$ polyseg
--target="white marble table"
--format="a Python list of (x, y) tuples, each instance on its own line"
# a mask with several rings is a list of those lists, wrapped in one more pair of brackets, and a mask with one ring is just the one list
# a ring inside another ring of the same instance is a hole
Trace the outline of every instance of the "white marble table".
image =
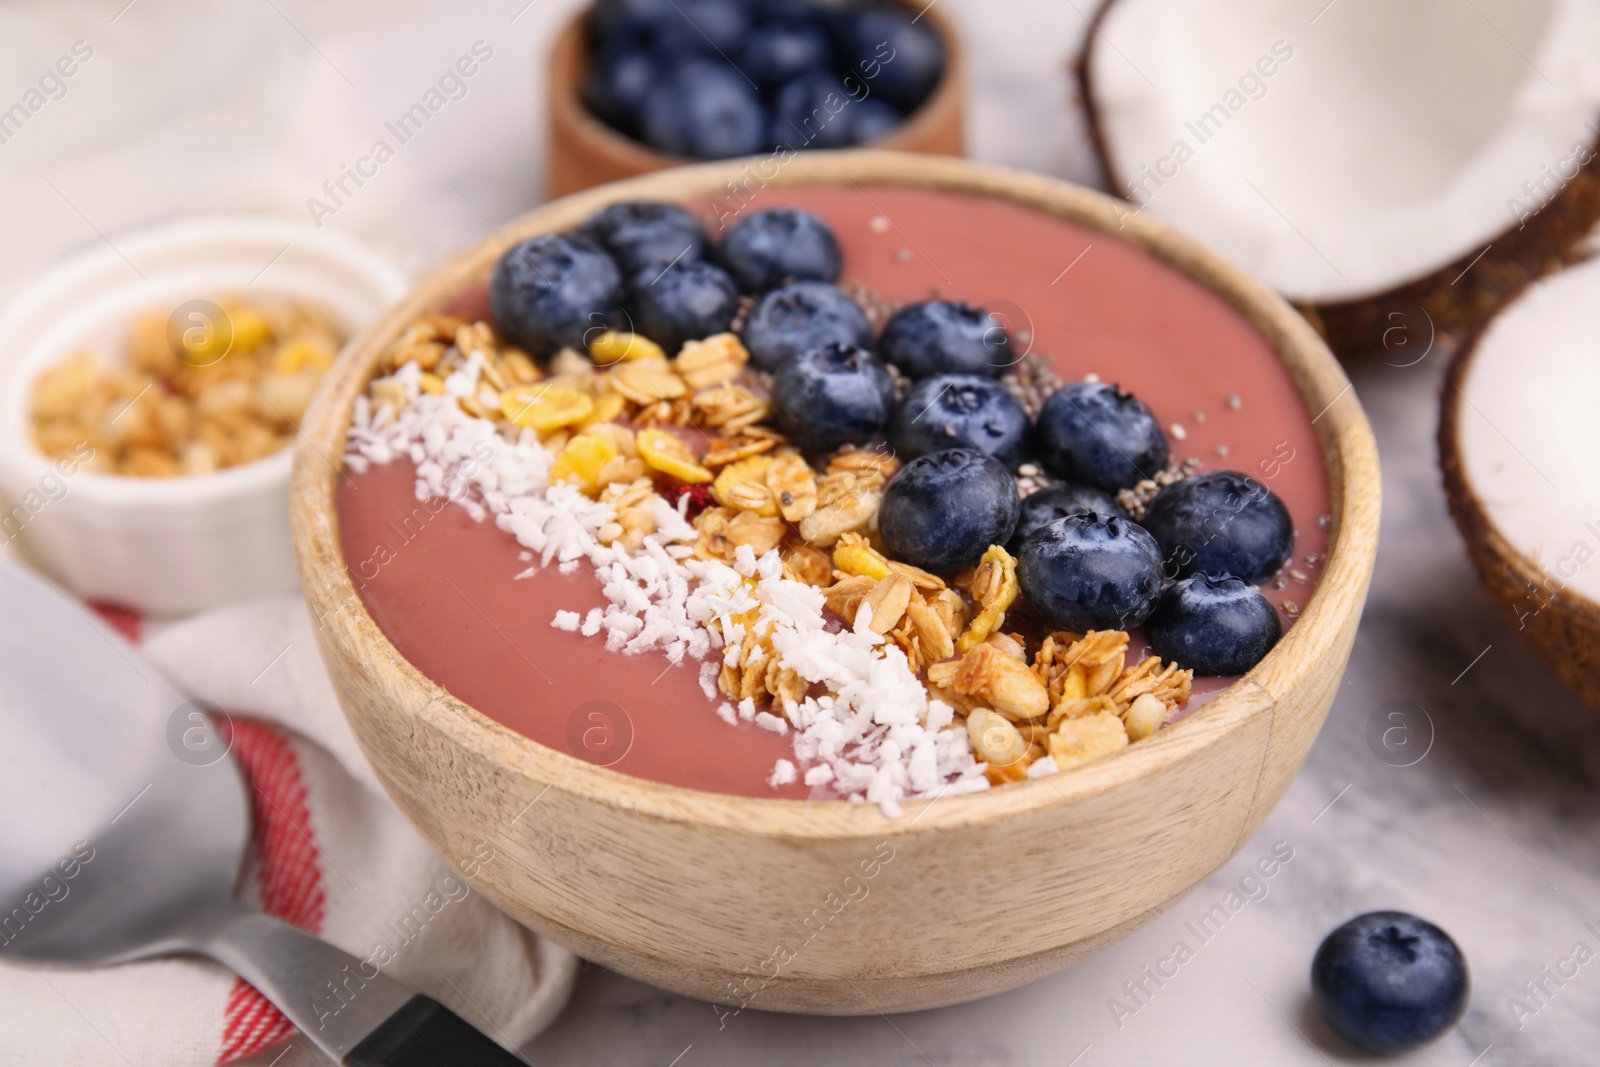
[[(1382, 447), (1386, 504), (1377, 574), (1353, 660), (1327, 726), (1287, 798), (1236, 859), (1160, 920), (1077, 968), (981, 1003), (893, 1018), (816, 1019), (747, 1012), (721, 1026), (713, 1009), (590, 967), (564, 1017), (528, 1050), (534, 1062), (660, 1065), (901, 1064), (1311, 1064), (1349, 1060), (1308, 1009), (1307, 967), (1321, 935), (1351, 914), (1386, 906), (1413, 910), (1443, 925), (1461, 941), (1474, 969), (1472, 1008), (1456, 1031), (1406, 1062), (1457, 1066), (1595, 1062), (1600, 1041), (1600, 961), (1559, 986), (1541, 976), (1582, 942), (1600, 950), (1600, 720), (1559, 688), (1484, 597), (1445, 509), (1435, 462), (1434, 429), (1442, 369), (1437, 355), (1408, 368), (1375, 361), (1352, 372)], [(330, 6), (285, 0), (220, 8), (187, 0), (37, 3), (0, 9), (0, 68), (17, 74), (17, 94), (77, 38), (92, 41), (97, 55), (0, 153), (0, 194), (7, 206), (0, 284), (8, 292), (56, 255), (174, 215), (253, 210), (309, 221), (307, 202), (476, 40), (496, 50), (463, 99), (455, 102), (325, 224), (349, 230), (417, 270), (537, 202), (543, 137), (542, 72), (535, 61), (574, 0), (481, 0), (445, 6), (360, 0)], [(1066, 77), (1088, 0), (943, 0), (973, 44), (972, 154), (1079, 180), (1095, 180)], [(1426, 713), (1434, 743), (1412, 767), (1381, 761), (1367, 738), (1372, 718), (1406, 706)], [(1294, 857), (1204, 944), (1185, 925), (1225, 900), (1247, 868), (1283, 841)], [(1175, 977), (1133, 1002), (1123, 988), (1184, 939), (1195, 952)], [(1523, 983), (1544, 980), (1549, 995), (1529, 996)]]

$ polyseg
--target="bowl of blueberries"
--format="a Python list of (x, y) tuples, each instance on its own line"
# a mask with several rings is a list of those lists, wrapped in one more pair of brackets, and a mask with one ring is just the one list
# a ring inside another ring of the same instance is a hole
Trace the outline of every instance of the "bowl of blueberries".
[(548, 194), (554, 196), (696, 160), (753, 157), (772, 170), (799, 152), (864, 146), (949, 155), (962, 153), (961, 52), (949, 23), (932, 7), (893, 0), (599, 0), (570, 23), (555, 43), (550, 61), (550, 129)]

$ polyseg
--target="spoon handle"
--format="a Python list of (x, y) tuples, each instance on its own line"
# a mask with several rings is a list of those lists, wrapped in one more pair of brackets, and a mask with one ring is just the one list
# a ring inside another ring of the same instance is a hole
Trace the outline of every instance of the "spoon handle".
[(289, 924), (265, 914), (241, 909), (214, 933), (201, 950), (242, 977), (284, 1013), (301, 1032), (336, 1062), (356, 1067), (511, 1067), (524, 1063), (443, 1006), (384, 975), (373, 962), (360, 960)]

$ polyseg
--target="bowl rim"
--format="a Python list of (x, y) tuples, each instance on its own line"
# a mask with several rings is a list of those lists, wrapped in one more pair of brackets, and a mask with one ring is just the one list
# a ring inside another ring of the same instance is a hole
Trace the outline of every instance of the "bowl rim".
[[(554, 121), (561, 122), (641, 172), (701, 164), (702, 160), (666, 154), (610, 126), (584, 104), (581, 91), (592, 58), (586, 37), (586, 20), (592, 5), (586, 4), (577, 10), (558, 33), (549, 51), (553, 85), (549, 101)], [(887, 137), (872, 143), (870, 150), (894, 151), (922, 139), (924, 128), (947, 121), (965, 82), (963, 42), (949, 18), (931, 3), (922, 8), (917, 20), (925, 19), (940, 36), (946, 58), (938, 80), (926, 98)], [(780, 154), (776, 151), (742, 158), (746, 162)], [(916, 6), (907, 0), (890, 0), (894, 5), (909, 9)]]
[[(220, 215), (154, 225), (66, 256), (0, 306), (0, 350), (26, 325), (34, 309), (95, 280), (109, 269), (116, 272), (148, 257), (162, 260), (163, 270), (178, 268), (183, 257), (198, 250), (256, 241), (275, 246), (281, 242), (285, 253), (291, 246), (357, 275), (392, 306), (409, 288), (404, 274), (390, 260), (342, 232), (315, 228), (274, 216)], [(146, 478), (82, 469), (72, 472), (73, 492), (110, 509), (173, 507), (237, 499), (286, 485), (293, 462), (293, 449), (288, 445), (264, 457), (209, 473), (168, 478)], [(27, 433), (25, 404), (18, 398), (16, 405), (0, 402), (0, 462), (12, 468), (21, 480), (32, 482), (60, 466), (60, 461), (36, 449)], [(42, 371), (24, 360), (0, 363), (0, 384), (9, 384), (15, 376)], [(346, 349), (364, 331), (358, 325), (346, 340)], [(21, 411), (21, 425), (8, 416)], [(31, 388), (32, 380), (17, 384)]]
[[(942, 801), (940, 796), (904, 802), (900, 819), (886, 818), (874, 804), (738, 796), (664, 784), (591, 764), (519, 734), (456, 698), (408, 663), (361, 604), (340, 549), (335, 492), (339, 471), (320, 456), (343, 456), (350, 413), (383, 351), (411, 319), (441, 306), (473, 281), (483, 279), (509, 244), (532, 235), (569, 228), (607, 204), (630, 199), (686, 200), (717, 193), (749, 160), (720, 161), (649, 174), (572, 194), (521, 217), (435, 269), (378, 323), (353, 342), (328, 373), (296, 445), (290, 497), (297, 559), (323, 650), (347, 656), (365, 684), (384, 685), (391, 694), (416, 698), (412, 708), (390, 699), (385, 715), (423, 719), (427, 727), (536, 787), (559, 789), (581, 801), (670, 823), (801, 840), (846, 840), (990, 825), (1019, 814), (1074, 804), (1170, 767), (1196, 750), (1225, 742), (1235, 730), (1274, 710), (1278, 699), (1306, 688), (1333, 688), (1339, 679), (1321, 677), (1321, 662), (1330, 647), (1349, 642), (1375, 558), (1381, 488), (1375, 439), (1344, 371), (1309, 323), (1276, 294), (1194, 240), (1105, 194), (1030, 173), (956, 159), (883, 151), (800, 153), (767, 185), (779, 189), (788, 185), (895, 184), (1005, 199), (1122, 239), (1204, 286), (1245, 316), (1276, 350), (1312, 419), (1329, 481), (1331, 526), (1324, 574), (1294, 626), (1260, 664), (1193, 713), (1118, 755), (1071, 771)], [(1254, 787), (1258, 789), (1271, 746), (1265, 746)]]

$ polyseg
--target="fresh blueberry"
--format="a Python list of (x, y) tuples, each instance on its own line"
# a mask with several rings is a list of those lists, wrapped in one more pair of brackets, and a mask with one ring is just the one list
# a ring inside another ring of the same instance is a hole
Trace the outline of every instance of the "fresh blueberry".
[(814, 23), (802, 21), (773, 21), (754, 28), (746, 37), (739, 55), (739, 67), (763, 89), (774, 89), (809, 71), (827, 68), (830, 57), (830, 45), (826, 34)]
[(702, 225), (686, 210), (676, 205), (651, 201), (614, 203), (592, 216), (584, 224), (581, 229), (609, 252), (627, 277), (653, 266), (660, 270), (676, 262), (703, 259), (711, 243)]
[(866, 8), (848, 15), (840, 21), (838, 40), (841, 68), (861, 76), (870, 84), (874, 93), (903, 113), (909, 113), (923, 103), (938, 82), (944, 67), (944, 49), (938, 34), (926, 23), (918, 22), (905, 10), (883, 6)]
[(767, 144), (768, 116), (754, 88), (735, 68), (721, 60), (692, 59), (678, 64), (669, 75), (646, 95), (641, 107), (640, 124), (645, 141), (660, 151), (675, 156), (714, 159), (755, 153)]
[(1035, 530), (1023, 541), (1019, 558), (1019, 581), (1022, 593), (1054, 629), (1076, 632), (1129, 629), (1142, 623), (1153, 611), (1162, 591), (1160, 547), (1142, 528), (1123, 518), (1087, 513), (1056, 519)]
[(894, 558), (940, 574), (975, 565), (989, 546), (1007, 543), (1017, 521), (1019, 502), (1015, 481), (1010, 471), (995, 458), (970, 449), (956, 448), (921, 456), (906, 464), (889, 483), (878, 513), (879, 531)]
[(1067, 481), (1091, 485), (1110, 491), (1131, 487), (1161, 471), (1169, 459), (1166, 438), (1149, 408), (1136, 398), (1112, 384), (1085, 381), (1065, 385), (1048, 399), (1037, 417), (1036, 444), (1041, 461), (1050, 472)]
[(1441, 928), (1410, 914), (1394, 911), (1379, 911), (1357, 916), (1331, 932), (1318, 948), (1311, 969), (1313, 1000), (1332, 1029), (1352, 1044), (1368, 1052), (1392, 1056), (1422, 1046), (1450, 1029), (1462, 1016), (1469, 1000), (1470, 978), (1466, 962), (1457, 944)]
[(763, 370), (774, 371), (794, 357), (833, 342), (864, 348), (871, 348), (872, 334), (870, 325), (859, 305), (836, 287), (822, 282), (800, 280), (770, 291), (754, 305), (743, 328), (742, 338), (754, 365)]
[(788, 147), (794, 150), (841, 148), (854, 143), (852, 128), (854, 101), (837, 75), (827, 70), (812, 70), (801, 74), (783, 85), (774, 98), (771, 140), (774, 145)]
[(875, 98), (870, 98), (850, 104), (852, 144), (864, 144), (883, 139), (893, 133), (903, 121), (903, 116), (891, 106)]
[(671, 355), (686, 341), (704, 338), (727, 330), (736, 311), (738, 295), (731, 278), (719, 266), (701, 261), (685, 261), (664, 269), (648, 267), (634, 275), (628, 285), (627, 307), (634, 329), (661, 345)]
[(727, 57), (736, 53), (749, 31), (751, 19), (747, 4), (737, 0), (672, 0), (672, 16), (656, 19), (652, 28), (656, 47), (664, 54), (686, 51), (700, 51), (715, 57)]
[(1146, 633), (1154, 651), (1163, 658), (1207, 676), (1241, 675), (1255, 666), (1275, 645), (1283, 633), (1276, 609), (1255, 587), (1235, 577), (1195, 574), (1168, 587), (1146, 625)]
[(1219, 471), (1195, 475), (1163, 488), (1148, 507), (1143, 524), (1163, 547), (1168, 577), (1177, 578), (1196, 573), (1229, 574), (1255, 585), (1267, 580), (1288, 560), (1293, 544), (1293, 525), (1283, 502), (1262, 484), (1239, 472)]
[(814, 214), (795, 208), (781, 207), (755, 212), (731, 226), (723, 242), (721, 253), (724, 264), (743, 290), (754, 292), (768, 290), (791, 280), (835, 281), (840, 273), (841, 257), (837, 240), (825, 222)]
[(1026, 459), (1030, 426), (1022, 406), (1002, 385), (988, 378), (971, 375), (953, 374), (924, 378), (914, 384), (891, 417), (888, 434), (890, 444), (903, 460), (954, 447), (967, 448), (991, 455), (1013, 470)]
[(879, 342), (883, 356), (910, 377), (920, 378), (938, 374), (971, 374), (997, 378), (1011, 363), (1009, 336), (1002, 324), (992, 314), (958, 302), (935, 300), (910, 305), (896, 312), (885, 325)]
[(828, 453), (846, 444), (863, 444), (883, 431), (893, 400), (893, 382), (886, 368), (866, 349), (852, 345), (833, 343), (801, 354), (783, 364), (774, 375), (771, 394), (774, 421), (790, 440), (807, 452)]
[(677, 17), (672, 0), (596, 0), (588, 15), (588, 28), (592, 42), (599, 47), (626, 39), (649, 42), (653, 40), (656, 28), (671, 18)]
[(1021, 543), (1035, 530), (1051, 521), (1071, 515), (1091, 513), (1128, 519), (1126, 511), (1111, 494), (1094, 487), (1068, 483), (1052, 486), (1037, 491), (1023, 498), (1018, 524), (1012, 540), (1013, 553), (1020, 551)]
[(621, 132), (633, 136), (638, 135), (641, 109), (646, 97), (662, 76), (661, 62), (651, 53), (631, 44), (622, 43), (604, 48), (596, 57), (586, 77), (581, 91), (584, 102), (602, 120)]
[(536, 358), (545, 359), (564, 347), (584, 348), (584, 336), (588, 330), (613, 324), (622, 295), (621, 274), (613, 258), (586, 236), (560, 233), (527, 239), (512, 247), (495, 266), (489, 286), (490, 313), (501, 335)]

